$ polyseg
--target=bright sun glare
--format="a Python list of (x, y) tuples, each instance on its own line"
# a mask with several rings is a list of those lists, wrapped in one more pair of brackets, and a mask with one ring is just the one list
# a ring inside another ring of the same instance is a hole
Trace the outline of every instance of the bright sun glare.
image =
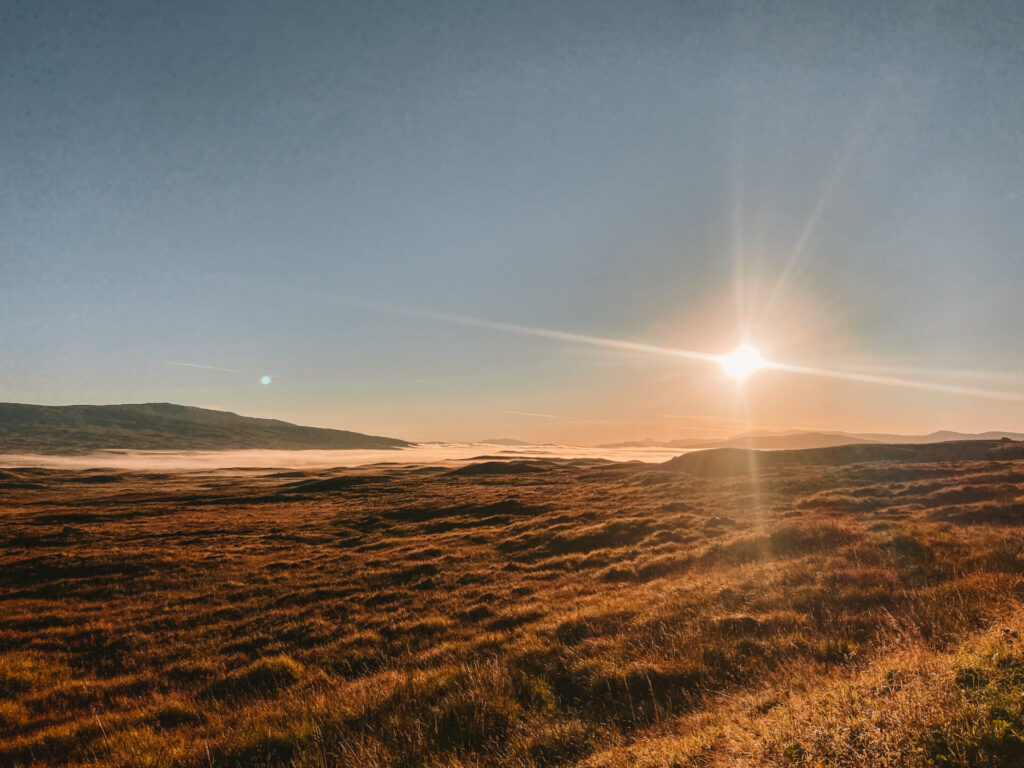
[(761, 368), (765, 367), (766, 363), (757, 350), (748, 345), (744, 344), (727, 354), (720, 356), (719, 361), (726, 373), (738, 381), (742, 381)]

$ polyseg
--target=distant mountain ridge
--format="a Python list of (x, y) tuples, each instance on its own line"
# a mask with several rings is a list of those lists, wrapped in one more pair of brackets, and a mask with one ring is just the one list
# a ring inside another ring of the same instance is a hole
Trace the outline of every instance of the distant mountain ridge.
[(999, 440), (1006, 438), (1016, 441), (1024, 440), (1024, 433), (997, 431), (989, 431), (981, 433), (963, 433), (947, 430), (942, 430), (923, 435), (906, 435), (879, 433), (871, 434), (861, 434), (856, 436), (878, 443), (909, 443), (920, 444), (969, 440)]
[(1006, 439), (938, 441), (929, 443), (872, 443), (839, 445), (821, 448), (767, 451), (735, 448), (719, 448), (689, 452), (664, 462), (661, 466), (666, 469), (704, 477), (756, 474), (794, 467), (813, 466), (840, 466), (869, 462), (886, 462), (898, 464), (913, 464), (939, 462), (1018, 460), (1024, 458), (1024, 443)]
[(22, 452), (56, 454), (79, 454), (108, 449), (151, 450), (224, 450), (257, 449), (302, 450), (398, 449), (412, 444), (402, 440), (341, 430), (301, 426), (278, 420), (248, 417), (229, 412), (165, 403), (52, 406), (11, 403), (0, 403), (0, 452)]
[(1024, 433), (995, 431), (973, 434), (943, 430), (924, 435), (907, 435), (878, 433), (864, 434), (855, 434), (839, 432), (754, 432), (723, 439), (681, 439), (669, 441), (649, 440), (601, 445), (600, 448), (625, 448), (648, 447), (709, 450), (719, 448), (734, 448), (764, 450), (797, 450), (849, 445), (882, 444), (913, 444), (917, 445), (944, 442), (971, 440), (998, 440), (1004, 438), (1015, 440), (1024, 440)]

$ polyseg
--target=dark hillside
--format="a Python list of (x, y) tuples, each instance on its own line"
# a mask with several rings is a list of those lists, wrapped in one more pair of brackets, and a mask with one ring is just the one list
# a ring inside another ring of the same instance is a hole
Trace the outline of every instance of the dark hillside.
[(278, 420), (244, 417), (233, 413), (166, 403), (52, 406), (0, 403), (0, 452), (29, 452), (59, 454), (77, 454), (104, 449), (164, 450), (301, 449), (388, 449), (409, 446), (405, 441), (347, 431), (300, 426)]
[(858, 463), (887, 461), (906, 463), (981, 461), (986, 460), (1003, 461), (1024, 458), (1024, 443), (1003, 439), (920, 444), (858, 444), (799, 450), (764, 451), (734, 448), (721, 448), (684, 454), (662, 464), (665, 468), (700, 476), (725, 476), (774, 471), (784, 468), (807, 466), (841, 466)]

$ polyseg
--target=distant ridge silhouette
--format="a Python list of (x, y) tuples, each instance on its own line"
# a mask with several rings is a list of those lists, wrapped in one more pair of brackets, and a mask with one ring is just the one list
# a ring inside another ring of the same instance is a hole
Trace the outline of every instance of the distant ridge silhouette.
[(278, 420), (247, 417), (228, 412), (166, 403), (51, 406), (10, 403), (0, 403), (0, 452), (25, 452), (55, 454), (79, 454), (106, 449), (152, 450), (323, 449), (395, 449), (412, 445), (406, 441), (348, 431), (301, 426)]
[(1024, 433), (993, 431), (975, 434), (962, 433), (945, 430), (923, 435), (912, 435), (873, 433), (856, 433), (807, 431), (803, 432), (754, 432), (723, 439), (682, 439), (667, 441), (646, 440), (599, 445), (600, 448), (626, 448), (649, 447), (691, 449), (740, 448), (767, 450), (794, 450), (858, 444), (918, 444), (970, 440), (997, 440), (1005, 437), (1014, 440), (1024, 440)]
[(722, 448), (696, 451), (679, 456), (663, 463), (662, 467), (688, 474), (707, 477), (752, 474), (799, 466), (836, 466), (872, 462), (884, 462), (908, 464), (988, 460), (1003, 461), (1024, 458), (1024, 443), (1003, 438), (999, 440), (977, 440), (940, 442), (920, 444), (855, 444), (812, 449), (763, 451), (754, 449)]

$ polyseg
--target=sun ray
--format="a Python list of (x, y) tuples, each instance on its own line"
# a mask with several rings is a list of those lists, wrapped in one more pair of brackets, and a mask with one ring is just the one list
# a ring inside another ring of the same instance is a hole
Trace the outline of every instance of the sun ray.
[(785, 372), (873, 384), (906, 388), (1009, 402), (1024, 403), (1024, 393), (1019, 393), (953, 385), (930, 381), (922, 381), (900, 377), (836, 370), (777, 362), (767, 362), (764, 367)]
[(382, 309), (412, 316), (434, 319), (462, 325), (574, 343), (627, 351), (646, 353), (709, 362), (718, 362), (720, 355), (685, 349), (589, 335), (488, 320), (460, 315), (401, 307), (360, 300), (359, 303)]
[[(407, 308), (356, 299), (355, 302), (387, 311), (509, 333), (619, 350), (644, 353), (724, 365), (724, 361), (731, 358), (738, 350), (724, 355), (652, 344), (507, 323), (459, 315)], [(878, 385), (922, 390), (954, 395), (1019, 403), (1024, 403), (1024, 393), (960, 386), (931, 381), (879, 374), (861, 373), (856, 371), (831, 369), (764, 359), (753, 349), (756, 360), (755, 370), (763, 369)], [(744, 356), (750, 357), (750, 353), (745, 351)], [(921, 372), (926, 376), (932, 372)], [(931, 375), (941, 375), (940, 371)]]
[(863, 112), (838, 159), (825, 180), (820, 193), (801, 229), (794, 245), (784, 263), (770, 295), (758, 314), (762, 322), (770, 315), (771, 310), (784, 292), (797, 270), (828, 206), (844, 178), (853, 159), (866, 143), (874, 128), (875, 119), (891, 91), (897, 87), (900, 78), (889, 76), (865, 100)]

